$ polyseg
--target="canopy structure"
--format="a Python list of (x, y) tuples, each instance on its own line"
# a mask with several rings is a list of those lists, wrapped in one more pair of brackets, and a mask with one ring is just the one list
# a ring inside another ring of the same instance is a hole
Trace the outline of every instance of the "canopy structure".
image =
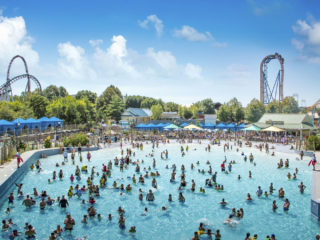
[(246, 128), (244, 128), (240, 131), (259, 131), (262, 129), (254, 125), (252, 125)]
[(237, 130), (241, 130), (245, 128), (245, 123), (242, 123), (236, 126), (236, 128)]
[(179, 127), (174, 124), (171, 124), (166, 126), (165, 125), (164, 129), (172, 130), (176, 129), (180, 129), (180, 127)]
[(214, 127), (215, 126), (211, 123), (207, 123), (202, 126), (202, 127), (206, 129), (213, 129)]
[(184, 128), (184, 127), (189, 125), (189, 123), (183, 123), (179, 126), (183, 128)]
[(139, 124), (134, 127), (137, 128), (145, 128), (146, 126), (146, 124), (142, 123)]
[(193, 124), (191, 124), (189, 125), (184, 127), (184, 129), (189, 130), (204, 130), (202, 128)]
[(230, 123), (226, 125), (226, 128), (231, 130), (235, 130), (235, 124), (234, 123)]
[(13, 125), (14, 123), (15, 128), (20, 129), (24, 128), (25, 126), (29, 127), (27, 121), (21, 118), (18, 118), (12, 121)]
[(261, 131), (268, 132), (282, 132), (286, 130), (284, 130), (274, 126), (270, 126), (270, 127), (264, 129)]
[(41, 127), (41, 122), (38, 120), (32, 119), (34, 118), (30, 118), (26, 120), (30, 126), (29, 128), (32, 129), (36, 128), (40, 129)]
[(62, 128), (63, 124), (63, 120), (60, 119), (56, 117), (50, 117), (49, 120), (53, 127), (61, 126)]
[(0, 133), (4, 133), (5, 132), (9, 129), (10, 130), (14, 130), (15, 126), (14, 124), (6, 120), (0, 120)]
[(216, 128), (221, 129), (222, 129), (226, 128), (226, 124), (222, 123), (220, 123), (216, 125)]

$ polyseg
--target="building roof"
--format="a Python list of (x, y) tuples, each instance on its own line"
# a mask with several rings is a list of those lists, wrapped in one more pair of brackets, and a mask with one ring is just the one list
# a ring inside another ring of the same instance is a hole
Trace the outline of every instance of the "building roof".
[(148, 117), (152, 116), (152, 114), (151, 110), (147, 109), (135, 108), (129, 108), (125, 110), (122, 114), (122, 116), (140, 117)]
[(265, 123), (271, 120), (271, 121), (275, 122), (277, 121), (281, 121), (287, 124), (307, 123), (313, 124), (312, 123), (312, 118), (306, 114), (287, 114), (269, 113), (265, 113), (260, 119), (258, 122), (261, 123)]
[(291, 130), (310, 129), (310, 130), (314, 128), (312, 118), (306, 114), (283, 114), (269, 113), (265, 113), (260, 119), (257, 123), (253, 123), (257, 126), (261, 128), (266, 128), (270, 126), (275, 126), (282, 129)]
[(180, 118), (177, 112), (164, 112), (161, 114), (161, 118), (172, 118), (176, 119)]

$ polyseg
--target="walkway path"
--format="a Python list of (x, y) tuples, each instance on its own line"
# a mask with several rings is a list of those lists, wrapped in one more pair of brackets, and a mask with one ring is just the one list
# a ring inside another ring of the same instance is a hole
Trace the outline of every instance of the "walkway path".
[[(16, 158), (15, 158), (10, 161), (5, 163), (6, 164), (0, 165), (0, 186), (17, 168), (17, 162)], [(34, 152), (38, 151), (40, 150), (31, 150), (33, 151), (28, 151), (21, 154), (23, 160), (25, 160), (29, 158)], [(24, 164), (25, 162), (21, 163)]]

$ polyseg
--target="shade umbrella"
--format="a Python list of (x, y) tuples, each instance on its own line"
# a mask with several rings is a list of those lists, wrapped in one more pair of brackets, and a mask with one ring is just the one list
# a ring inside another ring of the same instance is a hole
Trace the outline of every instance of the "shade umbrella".
[(270, 126), (270, 127), (264, 129), (261, 131), (268, 132), (282, 132), (286, 131), (282, 129), (274, 126)]
[(193, 124), (191, 124), (189, 125), (184, 127), (184, 129), (189, 130), (204, 130), (202, 128)]
[(252, 125), (248, 127), (241, 130), (242, 131), (259, 131), (262, 129), (254, 125)]
[(174, 124), (170, 124), (170, 125), (164, 127), (165, 130), (176, 129), (180, 129), (180, 127), (179, 127)]

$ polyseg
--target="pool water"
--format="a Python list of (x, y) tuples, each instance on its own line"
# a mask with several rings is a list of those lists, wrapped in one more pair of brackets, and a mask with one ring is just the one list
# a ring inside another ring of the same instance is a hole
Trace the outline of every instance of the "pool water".
[[(151, 203), (145, 200), (146, 193), (151, 187), (152, 177), (146, 178), (144, 186), (138, 183), (139, 174), (136, 174), (137, 182), (135, 186), (127, 176), (132, 176), (135, 172), (135, 166), (131, 165), (122, 172), (113, 164), (112, 177), (108, 178), (107, 187), (100, 189), (100, 197), (96, 198), (95, 208), (102, 216), (100, 223), (97, 218), (89, 219), (86, 225), (80, 222), (90, 204), (83, 206), (80, 199), (75, 196), (69, 199), (69, 207), (65, 210), (60, 209), (57, 203), (41, 212), (39, 206), (40, 198), (34, 207), (27, 209), (21, 205), (22, 201), (16, 198), (9, 215), (4, 212), (8, 205), (6, 201), (1, 208), (1, 219), (7, 219), (12, 218), (19, 232), (24, 232), (23, 225), (27, 222), (35, 227), (37, 239), (48, 239), (51, 233), (59, 224), (63, 227), (66, 213), (70, 213), (76, 222), (73, 233), (63, 233), (60, 239), (77, 239), (87, 235), (87, 239), (191, 239), (200, 222), (206, 222), (212, 230), (220, 229), (222, 239), (244, 239), (247, 232), (259, 234), (259, 238), (264, 239), (266, 235), (274, 233), (278, 239), (313, 239), (320, 229), (318, 223), (310, 214), (311, 177), (312, 171), (308, 164), (308, 158), (302, 161), (295, 160), (298, 155), (278, 153), (273, 157), (253, 148), (240, 148), (238, 153), (235, 146), (232, 150), (224, 152), (223, 147), (213, 146), (210, 152), (205, 151), (206, 144), (189, 143), (189, 150), (182, 158), (179, 143), (161, 144), (154, 150), (157, 167), (152, 171), (159, 171), (161, 176), (156, 178), (158, 185), (158, 190), (153, 189), (155, 196), (155, 201)], [(65, 166), (58, 167), (54, 165), (63, 161), (63, 155), (56, 155), (41, 160), (42, 173), (29, 170), (22, 180), (24, 194), (32, 194), (35, 186), (40, 193), (44, 189), (52, 199), (67, 194), (70, 185), (85, 185), (88, 175), (82, 174), (82, 181), (71, 183), (69, 177), (76, 171), (69, 154), (69, 160)], [(83, 162), (79, 163), (79, 158), (76, 154), (76, 166), (88, 165), (88, 171), (93, 165), (101, 175), (102, 164), (122, 155), (119, 147), (92, 152), (92, 161), (88, 163), (83, 152)], [(199, 193), (199, 188), (205, 186), (205, 179), (209, 178), (207, 160), (211, 163), (213, 170), (218, 172), (217, 183), (224, 185), (224, 191), (219, 192), (211, 188), (205, 188), (206, 194)], [(145, 163), (140, 165), (143, 174), (143, 168), (152, 167), (152, 157), (146, 157), (152, 150), (151, 144), (144, 144), (143, 152), (137, 149), (133, 150), (136, 154), (133, 160), (144, 159)], [(233, 207), (237, 209), (244, 208), (244, 218), (240, 220), (238, 224), (233, 226), (223, 224)], [(185, 203), (178, 203), (178, 190), (181, 171), (181, 163), (185, 165), (187, 186), (183, 192)], [(130, 184), (134, 187), (131, 193), (120, 194), (119, 190), (112, 189), (113, 180), (125, 185)], [(258, 198), (255, 193), (258, 186), (267, 191), (272, 181), (276, 190), (268, 198), (262, 197)], [(282, 208), (284, 200), (278, 198), (278, 190), (281, 186), (285, 189), (285, 197), (290, 200), (291, 206), (289, 212), (284, 212)], [(228, 161), (232, 160), (236, 161), (230, 174), (225, 174), (220, 171), (220, 165), (226, 156)], [(118, 215), (117, 210), (119, 206), (125, 209), (126, 229), (122, 231), (118, 226)], [(48, 185), (48, 179), (52, 177), (52, 171), (63, 169), (65, 177), (62, 181), (57, 180)], [(277, 162), (281, 158), (290, 160), (290, 167), (286, 169), (277, 169)], [(248, 155), (252, 151), (256, 166), (248, 161), (244, 161), (241, 155), (242, 150)], [(172, 171), (171, 166), (174, 162), (177, 166), (176, 183), (169, 183)], [(287, 180), (287, 172), (293, 173), (296, 168), (300, 169), (296, 180)], [(298, 186), (301, 180), (307, 187), (304, 194), (300, 194)], [(160, 153), (166, 149), (169, 151), (169, 159), (161, 160)], [(223, 197), (229, 203), (224, 209), (218, 204)], [(277, 200), (278, 211), (272, 212), (272, 200)], [(140, 202), (138, 197), (140, 187), (144, 192), (144, 201)], [(190, 191), (192, 178), (196, 183), (196, 189), (194, 193)], [(132, 225), (136, 226), (137, 232), (133, 234), (127, 232)], [(9, 232), (2, 232), (0, 237), (8, 240)], [(245, 201), (248, 192), (254, 200), (250, 203)], [(172, 194), (174, 202), (168, 203), (168, 193)], [(141, 216), (146, 206), (149, 210), (147, 216)], [(112, 221), (107, 221), (107, 216), (110, 212), (114, 217)], [(88, 201), (88, 193), (83, 193), (82, 198)], [(205, 175), (199, 173), (198, 169), (206, 169)], [(95, 177), (94, 184), (99, 184), (100, 177)], [(161, 211), (162, 206), (168, 207), (167, 213)], [(195, 170), (190, 169), (191, 162), (195, 165)], [(247, 177), (250, 169), (252, 173), (252, 178)], [(240, 173), (241, 180), (236, 179)], [(14, 188), (15, 197), (18, 191)], [(168, 164), (170, 169), (165, 169)], [(199, 165), (195, 164), (200, 161)]]

